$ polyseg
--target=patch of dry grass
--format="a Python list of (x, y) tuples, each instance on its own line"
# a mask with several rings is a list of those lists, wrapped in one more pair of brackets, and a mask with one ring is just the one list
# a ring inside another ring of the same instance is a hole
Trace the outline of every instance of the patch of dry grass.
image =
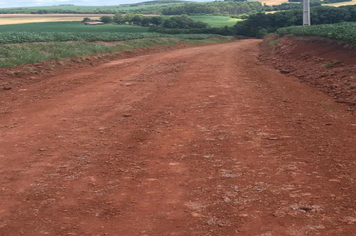
[(279, 4), (288, 2), (288, 0), (257, 0), (263, 4), (272, 5), (279, 5)]
[(354, 5), (356, 4), (356, 0), (351, 0), (353, 1), (345, 2), (336, 3), (328, 4), (321, 4), (324, 6), (332, 6), (336, 7), (350, 5)]
[(18, 24), (29, 23), (50, 22), (74, 21), (82, 21), (84, 17), (88, 17), (95, 20), (100, 18), (101, 16), (102, 15), (84, 14), (45, 14), (47, 15), (39, 14), (0, 14), (0, 25), (5, 25)]

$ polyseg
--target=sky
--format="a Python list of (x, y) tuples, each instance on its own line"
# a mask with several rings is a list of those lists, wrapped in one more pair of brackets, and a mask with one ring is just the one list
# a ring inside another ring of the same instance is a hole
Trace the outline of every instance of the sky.
[[(91, 6), (110, 5), (115, 5), (142, 2), (146, 0), (107, 0), (103, 1), (97, 0), (0, 0), (0, 8), (15, 7), (36, 6), (50, 6), (64, 4), (84, 5)], [(195, 0), (193, 1), (202, 2), (206, 2), (210, 0)]]

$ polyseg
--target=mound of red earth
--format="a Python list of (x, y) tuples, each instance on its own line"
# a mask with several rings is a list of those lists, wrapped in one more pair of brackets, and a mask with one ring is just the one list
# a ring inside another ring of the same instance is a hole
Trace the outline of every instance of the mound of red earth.
[(281, 73), (297, 77), (301, 81), (313, 86), (335, 98), (337, 102), (345, 103), (351, 106), (352, 111), (356, 105), (356, 49), (355, 45), (350, 45), (331, 40), (313, 37), (307, 37), (287, 36), (280, 38), (272, 36), (265, 39), (261, 45), (260, 60), (280, 70)]

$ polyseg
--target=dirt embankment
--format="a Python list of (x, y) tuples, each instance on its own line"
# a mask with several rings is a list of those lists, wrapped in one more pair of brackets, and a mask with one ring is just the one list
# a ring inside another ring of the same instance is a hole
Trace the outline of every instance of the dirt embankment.
[(280, 70), (281, 73), (297, 77), (302, 81), (322, 91), (335, 98), (337, 102), (349, 104), (354, 111), (356, 104), (356, 47), (353, 45), (347, 45), (335, 41), (311, 37), (304, 37), (286, 36), (278, 39), (275, 35), (264, 40), (261, 46), (260, 60)]

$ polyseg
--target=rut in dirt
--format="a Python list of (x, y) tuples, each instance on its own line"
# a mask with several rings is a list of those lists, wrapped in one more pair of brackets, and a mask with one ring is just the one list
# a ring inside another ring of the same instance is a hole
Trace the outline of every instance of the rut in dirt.
[(1, 101), (0, 106), (0, 235), (209, 235), (353, 235), (356, 229), (355, 192), (354, 187), (356, 120), (343, 104), (338, 104), (321, 92), (264, 65), (257, 60), (259, 40), (244, 40), (235, 42), (175, 50), (119, 60), (78, 72), (56, 75), (18, 89), (0, 92)]

